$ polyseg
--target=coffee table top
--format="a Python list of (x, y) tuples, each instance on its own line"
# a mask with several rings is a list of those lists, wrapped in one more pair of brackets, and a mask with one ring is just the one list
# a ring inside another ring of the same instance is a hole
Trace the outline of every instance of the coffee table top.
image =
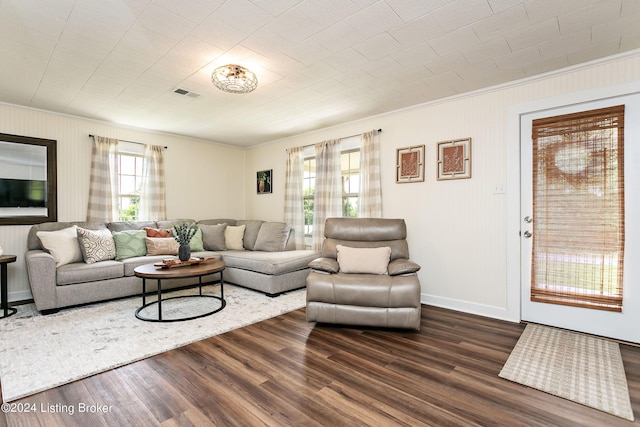
[(217, 260), (198, 264), (171, 268), (156, 267), (152, 264), (146, 264), (135, 268), (134, 271), (135, 276), (143, 278), (159, 279), (172, 278), (177, 278), (196, 277), (219, 272), (225, 269), (225, 263), (220, 260)]

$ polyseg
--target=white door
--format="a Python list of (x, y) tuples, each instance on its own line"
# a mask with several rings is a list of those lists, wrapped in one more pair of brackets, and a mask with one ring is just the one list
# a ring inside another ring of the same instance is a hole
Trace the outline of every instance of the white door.
[[(521, 251), (521, 317), (523, 321), (529, 321), (622, 340), (640, 344), (640, 192), (637, 188), (640, 184), (640, 116), (640, 95), (629, 95), (576, 105), (539, 111), (521, 116), (521, 205), (520, 209)], [(624, 161), (625, 202), (625, 248), (624, 259), (623, 304), (622, 312), (615, 312), (531, 301), (532, 245), (533, 222), (532, 179), (533, 148), (532, 139), (532, 121), (536, 119), (608, 107), (625, 104)]]

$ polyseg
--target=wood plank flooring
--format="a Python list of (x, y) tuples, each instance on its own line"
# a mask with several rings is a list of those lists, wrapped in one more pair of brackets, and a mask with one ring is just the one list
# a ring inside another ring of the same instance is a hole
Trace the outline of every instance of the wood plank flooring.
[(636, 421), (632, 423), (560, 398), (501, 379), (497, 376), (525, 326), (428, 306), (423, 306), (421, 332), (324, 326), (307, 323), (303, 309), (209, 339), (14, 402), (33, 411), (0, 415), (0, 426), (269, 426), (608, 426), (640, 426), (640, 348), (621, 345)]

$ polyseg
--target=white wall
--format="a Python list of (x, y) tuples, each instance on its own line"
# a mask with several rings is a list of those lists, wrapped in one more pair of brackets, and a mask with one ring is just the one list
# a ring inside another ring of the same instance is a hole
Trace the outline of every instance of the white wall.
[[(509, 110), (518, 105), (546, 98), (556, 98), (561, 105), (563, 96), (570, 100), (575, 93), (616, 85), (631, 84), (640, 80), (640, 51), (543, 76), (367, 119), (254, 147), (247, 152), (246, 166), (247, 216), (282, 221), (286, 148), (314, 143), (327, 139), (338, 138), (374, 129), (381, 128), (383, 216), (403, 218), (407, 221), (411, 258), (422, 266), (419, 276), (422, 284), (422, 299), (425, 303), (519, 322), (519, 280), (507, 280), (507, 260), (518, 259), (507, 253), (507, 197), (519, 199), (518, 169), (507, 165), (507, 146), (520, 143), (509, 139)], [(472, 179), (451, 181), (436, 181), (436, 142), (466, 137), (472, 137)], [(395, 184), (395, 149), (419, 144), (426, 145), (426, 182)], [(262, 169), (273, 169), (274, 181), (272, 195), (255, 195), (255, 172)], [(496, 186), (504, 187), (510, 194), (494, 192)], [(519, 231), (510, 229), (511, 235)]]
[[(0, 132), (5, 133), (57, 140), (58, 221), (84, 221), (86, 217), (92, 144), (91, 134), (150, 144), (167, 146), (165, 167), (166, 179), (167, 218), (187, 218), (200, 219), (222, 217), (240, 218), (245, 216), (245, 178), (244, 174), (245, 150), (214, 143), (159, 133), (147, 132), (97, 121), (78, 118), (4, 104), (0, 104)], [(18, 255), (18, 260), (8, 266), (9, 300), (13, 301), (31, 298), (24, 260), (27, 234), (30, 226), (0, 226), (0, 245), (5, 253)]]

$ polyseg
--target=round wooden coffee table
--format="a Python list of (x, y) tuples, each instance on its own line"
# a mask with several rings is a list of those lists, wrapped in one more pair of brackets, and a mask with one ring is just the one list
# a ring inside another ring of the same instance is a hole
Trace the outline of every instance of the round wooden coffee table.
[[(134, 268), (134, 275), (143, 279), (143, 290), (142, 294), (143, 302), (142, 306), (136, 310), (135, 315), (140, 320), (155, 322), (169, 322), (189, 320), (208, 316), (220, 311), (226, 306), (226, 302), (224, 298), (224, 289), (223, 272), (226, 264), (222, 261), (216, 260), (193, 265), (167, 268), (158, 267), (153, 264), (147, 264)], [(220, 305), (214, 309), (198, 315), (175, 318), (163, 319), (162, 302), (177, 299), (186, 299), (189, 298), (212, 298), (220, 301)], [(196, 295), (184, 295), (162, 299), (162, 280), (167, 279), (185, 278), (198, 277), (199, 281), (199, 293)], [(202, 293), (202, 277), (207, 275), (220, 273), (220, 295), (206, 295)], [(149, 303), (146, 302), (146, 279), (153, 279), (157, 280), (157, 300)], [(158, 306), (158, 318), (146, 317), (141, 313), (144, 309), (155, 304)]]

